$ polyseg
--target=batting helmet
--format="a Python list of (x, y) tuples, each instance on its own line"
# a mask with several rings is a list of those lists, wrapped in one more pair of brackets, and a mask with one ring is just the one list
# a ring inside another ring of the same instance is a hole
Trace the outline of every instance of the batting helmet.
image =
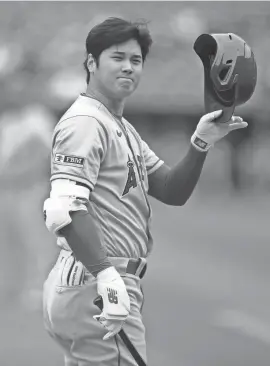
[(206, 113), (222, 109), (224, 113), (218, 118), (218, 122), (226, 122), (230, 120), (234, 112), (235, 107), (245, 103), (250, 99), (255, 89), (257, 78), (257, 70), (255, 58), (251, 49), (243, 39), (231, 32), (226, 34), (203, 34), (198, 37), (194, 44), (194, 50), (200, 58), (204, 67), (204, 100)]

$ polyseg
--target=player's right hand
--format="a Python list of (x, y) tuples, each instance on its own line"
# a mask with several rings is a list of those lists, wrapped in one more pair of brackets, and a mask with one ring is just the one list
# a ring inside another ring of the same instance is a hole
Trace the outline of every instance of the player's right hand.
[(103, 303), (103, 309), (100, 315), (95, 315), (94, 318), (102, 324), (109, 332), (103, 337), (104, 341), (116, 335), (121, 329), (125, 321), (129, 314), (130, 310), (130, 301), (129, 296), (127, 292), (125, 284), (123, 280), (117, 270), (112, 266), (98, 273), (97, 278), (97, 290), (98, 294), (102, 297)]
[(192, 134), (191, 141), (192, 145), (199, 151), (206, 151), (210, 149), (215, 143), (224, 137), (230, 132), (234, 130), (247, 127), (248, 123), (244, 121), (241, 117), (237, 116), (233, 116), (228, 122), (222, 123), (217, 122), (216, 119), (221, 116), (223, 110), (218, 110), (220, 111), (215, 111), (202, 116), (193, 135)]

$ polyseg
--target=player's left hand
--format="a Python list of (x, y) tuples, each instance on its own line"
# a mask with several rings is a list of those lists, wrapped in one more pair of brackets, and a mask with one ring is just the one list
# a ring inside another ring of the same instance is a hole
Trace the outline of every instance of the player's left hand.
[(241, 117), (237, 116), (233, 116), (228, 122), (224, 123), (219, 123), (215, 121), (222, 114), (222, 110), (218, 110), (207, 114), (203, 116), (200, 120), (194, 133), (191, 138), (191, 143), (197, 150), (202, 151), (206, 151), (210, 149), (215, 143), (224, 137), (230, 132), (234, 130), (244, 128), (248, 126), (248, 123), (244, 121)]

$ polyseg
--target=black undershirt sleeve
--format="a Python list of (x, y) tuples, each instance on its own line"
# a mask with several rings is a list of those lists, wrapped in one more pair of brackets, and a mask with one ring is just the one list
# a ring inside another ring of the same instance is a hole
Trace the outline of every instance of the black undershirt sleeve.
[(77, 260), (81, 261), (84, 266), (96, 277), (99, 272), (107, 268), (112, 266), (107, 256), (106, 252), (106, 248), (102, 245), (101, 238), (99, 234), (95, 224), (89, 212), (81, 210), (69, 213), (73, 221), (70, 224), (60, 230), (60, 235), (64, 236), (67, 241)]

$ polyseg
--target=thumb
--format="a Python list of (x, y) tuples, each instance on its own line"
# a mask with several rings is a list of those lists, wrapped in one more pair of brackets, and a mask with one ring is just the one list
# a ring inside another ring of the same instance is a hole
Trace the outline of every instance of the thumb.
[(218, 111), (214, 111), (209, 113), (205, 115), (205, 119), (207, 122), (211, 122), (215, 120), (217, 118), (221, 116), (223, 112), (223, 110), (216, 110)]

